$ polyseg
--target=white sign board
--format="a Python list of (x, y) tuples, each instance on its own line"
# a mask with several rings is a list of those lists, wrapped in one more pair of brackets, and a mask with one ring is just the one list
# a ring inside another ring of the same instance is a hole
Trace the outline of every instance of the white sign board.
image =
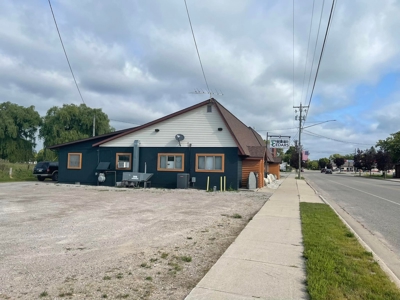
[(290, 144), (290, 139), (284, 138), (270, 138), (270, 147), (273, 148), (289, 148)]

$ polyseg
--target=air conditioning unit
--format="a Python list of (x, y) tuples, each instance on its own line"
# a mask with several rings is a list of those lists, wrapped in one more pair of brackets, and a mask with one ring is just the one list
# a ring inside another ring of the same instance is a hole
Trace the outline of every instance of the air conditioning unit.
[(129, 168), (129, 162), (118, 162), (118, 168)]

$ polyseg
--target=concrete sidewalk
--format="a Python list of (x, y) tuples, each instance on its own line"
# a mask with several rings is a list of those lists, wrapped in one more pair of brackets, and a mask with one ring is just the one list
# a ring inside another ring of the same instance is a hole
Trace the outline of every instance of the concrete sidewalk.
[[(306, 279), (304, 261), (302, 256), (303, 252), (302, 237), (299, 205), (299, 201), (323, 203), (304, 180), (296, 180), (294, 174), (290, 174), (261, 209), (254, 217), (227, 250), (185, 299), (190, 300), (208, 300), (219, 299), (223, 300), (268, 299), (308, 299), (305, 283)], [(259, 192), (263, 192), (262, 188)]]

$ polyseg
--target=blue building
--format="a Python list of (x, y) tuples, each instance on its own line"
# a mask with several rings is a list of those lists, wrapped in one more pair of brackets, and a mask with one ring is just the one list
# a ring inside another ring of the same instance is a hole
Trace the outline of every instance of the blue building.
[[(152, 187), (177, 188), (177, 174), (186, 173), (190, 181), (190, 185), (196, 188), (205, 189), (208, 177), (210, 186), (220, 186), (221, 178), (225, 178), (226, 188), (238, 189), (247, 185), (247, 179), (250, 172), (256, 172), (258, 176), (257, 183), (259, 187), (264, 186), (264, 172), (267, 167), (267, 161), (275, 162), (273, 158), (267, 152), (264, 141), (258, 133), (244, 124), (217, 101), (212, 98), (143, 125), (136, 127), (76, 141), (49, 147), (49, 149), (58, 150), (59, 162), (59, 182), (114, 186), (123, 179), (123, 172), (153, 173), (150, 179)], [(104, 180), (99, 181), (99, 173), (105, 174)]]

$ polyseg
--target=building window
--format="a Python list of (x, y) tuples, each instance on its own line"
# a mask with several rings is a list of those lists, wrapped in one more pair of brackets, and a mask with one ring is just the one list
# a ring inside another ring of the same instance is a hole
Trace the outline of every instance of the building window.
[(224, 172), (224, 154), (196, 154), (196, 172)]
[(158, 156), (158, 161), (157, 170), (160, 171), (184, 171), (184, 154), (168, 153), (159, 153)]
[(207, 105), (207, 113), (211, 113), (212, 111), (212, 105)]
[(82, 153), (68, 153), (67, 169), (81, 169), (82, 167)]
[(116, 153), (116, 169), (119, 170), (126, 170), (131, 169), (131, 160), (132, 154), (130, 153)]

